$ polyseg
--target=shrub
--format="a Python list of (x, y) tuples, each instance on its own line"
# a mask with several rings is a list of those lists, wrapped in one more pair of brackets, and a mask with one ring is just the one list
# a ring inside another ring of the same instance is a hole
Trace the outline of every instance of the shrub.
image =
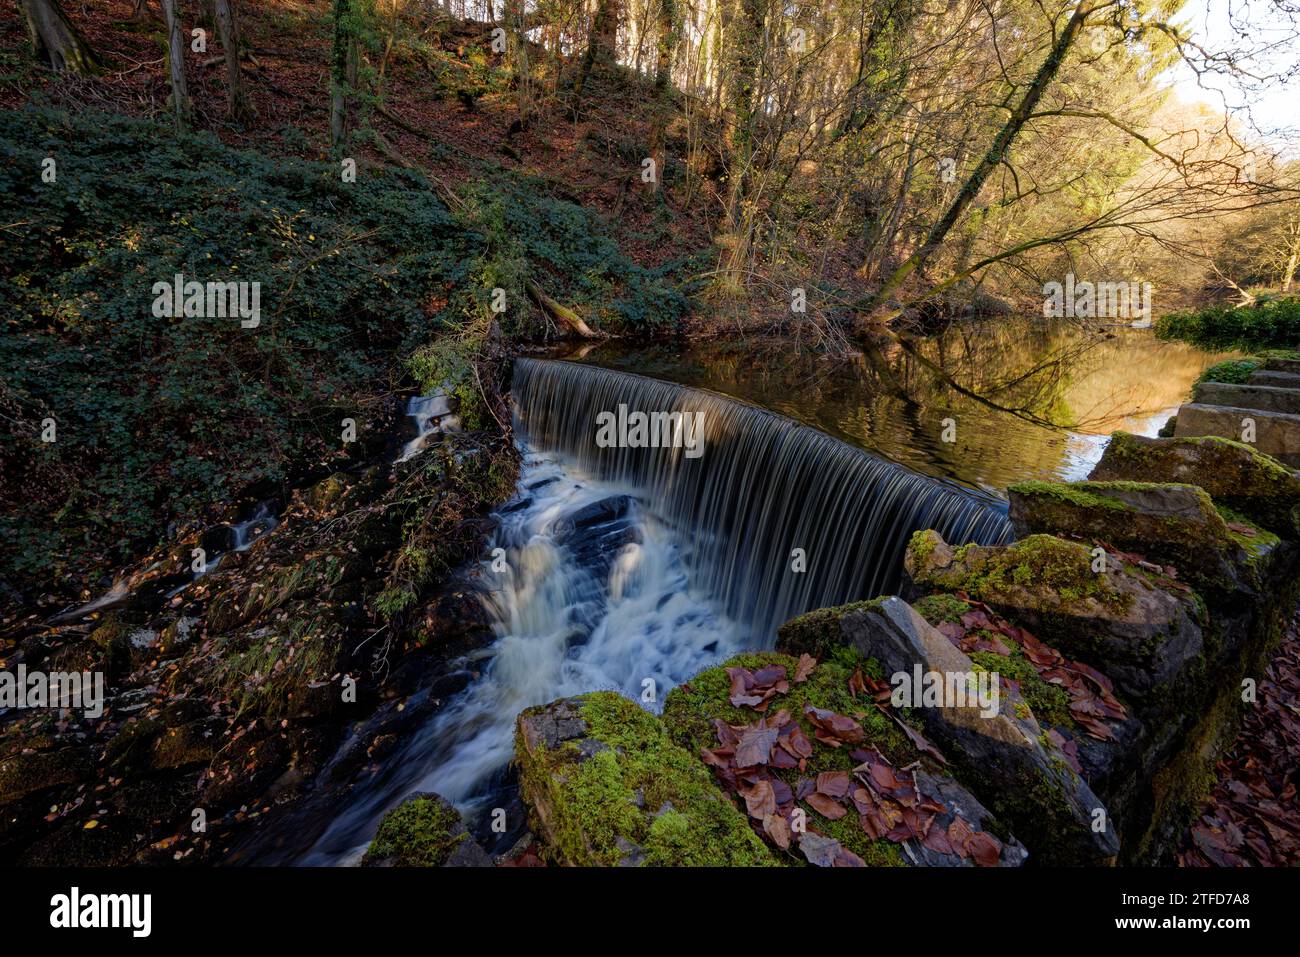
[[(421, 389), (448, 378), (461, 395), (468, 425), (485, 424), (470, 367), (490, 322), (491, 286), (508, 288), (511, 316), (506, 333), (535, 331), (524, 287), (529, 276), (597, 321), (644, 324), (673, 321), (687, 305), (660, 271), (642, 270), (624, 256), (596, 218), (574, 205), (543, 196), (505, 173), (472, 184), (466, 212), (454, 217), (422, 176), (364, 168), (353, 183), (343, 183), (338, 164), (269, 157), (226, 147), (209, 134), (180, 134), (145, 119), (30, 108), (0, 114), (0, 224), (0, 305), (6, 326), (0, 344), (0, 581), (82, 585), (161, 540), (169, 524), (203, 517), (204, 510), (250, 487), (283, 483), (298, 470), (341, 453), (341, 419), (353, 416), (364, 430), (364, 400), (416, 378)], [(187, 280), (260, 282), (261, 325), (247, 330), (235, 319), (155, 317), (153, 286), (179, 273)], [(40, 441), (45, 421), (55, 422), (56, 442)], [(41, 178), (46, 157), (55, 161), (55, 181)]]
[(1234, 349), (1248, 352), (1272, 348), (1290, 349), (1300, 343), (1300, 298), (1269, 298), (1260, 300), (1254, 305), (1235, 308), (1213, 307), (1194, 312), (1171, 313), (1158, 319), (1155, 324), (1156, 335), (1159, 339), (1184, 341), (1205, 349)]

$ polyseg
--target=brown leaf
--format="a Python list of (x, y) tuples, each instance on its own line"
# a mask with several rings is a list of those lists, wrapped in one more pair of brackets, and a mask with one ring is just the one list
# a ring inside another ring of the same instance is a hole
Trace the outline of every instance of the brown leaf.
[(793, 679), (794, 683), (803, 683), (809, 678), (817, 663), (817, 659), (806, 653), (802, 653), (798, 661)]
[(806, 800), (819, 814), (831, 820), (836, 820), (844, 816), (848, 812), (841, 804), (833, 798), (817, 790), (809, 795)]
[(777, 814), (771, 814), (763, 819), (763, 827), (765, 832), (780, 849), (786, 850), (790, 847), (791, 839), (791, 833), (789, 825), (785, 818)]
[(819, 709), (810, 704), (805, 704), (804, 713), (815, 726), (817, 739), (833, 747), (837, 747), (843, 744), (854, 744), (864, 740), (865, 735), (860, 725), (852, 719), (825, 709)]
[(1001, 843), (992, 835), (982, 831), (973, 834), (966, 845), (969, 854), (979, 867), (995, 867), (999, 864), (1001, 852)]
[(964, 858), (970, 856), (968, 845), (974, 833), (965, 820), (957, 815), (949, 825), (946, 837), (957, 855)]
[(850, 772), (844, 771), (827, 771), (818, 774), (816, 781), (818, 791), (835, 798), (841, 798), (847, 796), (851, 782)]
[(841, 844), (836, 840), (808, 831), (801, 836), (799, 844), (801, 851), (810, 864), (821, 867), (827, 867), (834, 866), (836, 859), (843, 848)]
[(814, 745), (800, 726), (793, 722), (782, 729), (778, 742), (781, 746), (796, 758), (808, 758), (813, 754)]
[(736, 748), (735, 762), (738, 767), (743, 768), (767, 764), (773, 747), (779, 734), (779, 729), (762, 727), (756, 725), (745, 729)]
[(749, 788), (742, 788), (739, 793), (745, 801), (748, 815), (763, 822), (768, 816), (775, 814), (777, 805), (771, 782), (762, 779)]

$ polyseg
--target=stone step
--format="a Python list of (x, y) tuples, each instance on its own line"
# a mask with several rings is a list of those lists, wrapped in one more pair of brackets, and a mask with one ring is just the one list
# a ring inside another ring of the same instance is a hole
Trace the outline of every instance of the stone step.
[(1272, 358), (1266, 360), (1263, 370), (1287, 373), (1300, 374), (1300, 359)]
[(1300, 389), (1300, 373), (1264, 370), (1257, 370), (1251, 374), (1247, 384), (1290, 389)]
[(1300, 415), (1271, 412), (1237, 407), (1190, 403), (1183, 406), (1178, 413), (1175, 437), (1202, 436), (1218, 436), (1241, 441), (1245, 419), (1253, 419), (1255, 430), (1254, 448), (1291, 467), (1300, 466)]
[(1194, 401), (1199, 404), (1232, 407), (1290, 414), (1300, 414), (1300, 389), (1290, 389), (1263, 385), (1202, 382), (1196, 385), (1194, 391)]

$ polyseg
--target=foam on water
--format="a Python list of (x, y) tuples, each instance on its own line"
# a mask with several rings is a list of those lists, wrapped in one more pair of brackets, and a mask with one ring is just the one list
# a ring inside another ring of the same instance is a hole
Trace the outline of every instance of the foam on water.
[(670, 687), (738, 651), (749, 641), (743, 630), (695, 586), (675, 534), (640, 501), (634, 502), (626, 518), (638, 538), (619, 547), (609, 563), (578, 561), (564, 543), (565, 521), (589, 505), (632, 490), (593, 480), (545, 455), (530, 454), (525, 461), (516, 495), (501, 511), (501, 523), (489, 547), (505, 549), (505, 571), (493, 572), (493, 558), (483, 560), (483, 600), (494, 621), (495, 641), (484, 674), (403, 745), (389, 778), (339, 816), (302, 862), (310, 865), (355, 863), (363, 852), (383, 811), (414, 791), (436, 791), (472, 815), (486, 810), (484, 788), (511, 759), (515, 717), (526, 707), (593, 690), (616, 690), (657, 710)]
[[(437, 791), (474, 820), (503, 801), (502, 775), (510, 759), (516, 717), (523, 708), (594, 690), (615, 690), (656, 710), (671, 687), (744, 649), (772, 647), (778, 625), (803, 611), (881, 594), (897, 586), (906, 539), (918, 528), (938, 528), (950, 542), (997, 542), (1010, 537), (1004, 502), (922, 475), (766, 411), (707, 392), (573, 363), (520, 359), (514, 371), (515, 425), (526, 458), (516, 495), (497, 512), (500, 522), (478, 577), (496, 635), (483, 673), (413, 735), (333, 821), (301, 863), (356, 863), (384, 812), (415, 791)], [(633, 410), (698, 413), (704, 425), (704, 455), (691, 460), (678, 448), (598, 448), (595, 417), (623, 403)], [(790, 558), (793, 548), (805, 549), (808, 571), (795, 571)], [(502, 570), (494, 572), (491, 554), (498, 547), (506, 553)], [(613, 498), (618, 507), (591, 508)]]

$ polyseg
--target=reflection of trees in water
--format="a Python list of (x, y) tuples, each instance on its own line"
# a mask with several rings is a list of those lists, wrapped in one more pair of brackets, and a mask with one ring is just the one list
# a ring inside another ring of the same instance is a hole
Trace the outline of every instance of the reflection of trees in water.
[(897, 346), (889, 365), (895, 372), (895, 384), (913, 401), (948, 404), (956, 411), (974, 405), (1006, 413), (1044, 427), (1090, 432), (1108, 432), (1128, 417), (1154, 413), (1185, 401), (1190, 384), (1213, 358), (1186, 345), (1158, 342), (1148, 333), (1038, 320), (999, 320), (952, 327), (940, 336), (910, 343), (910, 351)]
[[(910, 343), (926, 362), (893, 340), (858, 354), (837, 357), (792, 349), (788, 341), (750, 340), (742, 343), (694, 344), (688, 352), (635, 348), (620, 355), (617, 347), (601, 346), (592, 358), (628, 371), (711, 389), (765, 406), (858, 445), (874, 449), (919, 471), (1000, 487), (1022, 478), (1061, 476), (1068, 456), (1066, 430), (1110, 432), (1129, 415), (1155, 412), (1184, 401), (1194, 379), (1214, 358), (1182, 345), (1157, 342), (1149, 333), (1092, 329), (1058, 321), (1002, 320), (954, 325), (942, 336)], [(956, 419), (956, 442), (942, 442), (943, 419)]]

